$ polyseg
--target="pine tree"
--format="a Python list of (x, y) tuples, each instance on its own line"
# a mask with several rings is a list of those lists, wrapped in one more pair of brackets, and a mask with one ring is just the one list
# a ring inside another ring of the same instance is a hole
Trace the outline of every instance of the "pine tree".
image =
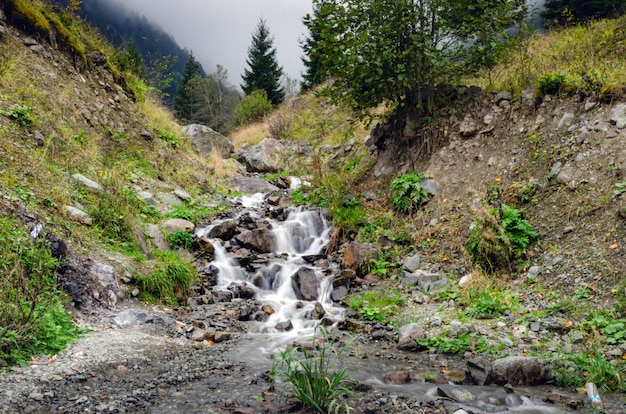
[(301, 59), (307, 71), (303, 75), (303, 79), (300, 85), (303, 91), (308, 90), (324, 81), (326, 77), (323, 72), (323, 68), (321, 52), (317, 46), (321, 41), (321, 36), (319, 24), (321, 18), (320, 16), (321, 8), (319, 4), (313, 4), (313, 15), (307, 15), (303, 18), (303, 22), (309, 31), (309, 36), (300, 42), (300, 46), (305, 54)]
[(246, 62), (250, 69), (246, 68), (242, 76), (243, 80), (242, 88), (247, 96), (256, 90), (264, 90), (273, 105), (277, 105), (283, 102), (286, 93), (280, 84), (280, 80), (283, 74), (282, 67), (279, 66), (276, 59), (276, 50), (273, 46), (273, 39), (270, 35), (269, 30), (264, 20), (261, 18), (252, 37), (252, 43), (248, 50), (248, 58)]
[(175, 99), (174, 100), (174, 108), (176, 115), (180, 118), (189, 120), (193, 118), (193, 110), (194, 106), (192, 101), (192, 97), (189, 92), (189, 88), (187, 86), (192, 79), (196, 76), (201, 76), (201, 67), (193, 55), (193, 53), (190, 53), (189, 58), (185, 66), (182, 79), (178, 87)]

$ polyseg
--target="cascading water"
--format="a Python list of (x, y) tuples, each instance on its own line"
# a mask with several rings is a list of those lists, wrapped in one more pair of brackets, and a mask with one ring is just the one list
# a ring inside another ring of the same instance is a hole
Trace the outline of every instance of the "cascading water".
[[(210, 239), (215, 249), (212, 266), (217, 269), (218, 278), (217, 289), (224, 289), (237, 285), (244, 285), (255, 290), (255, 299), (264, 305), (268, 311), (267, 319), (259, 322), (256, 327), (258, 333), (279, 333), (283, 341), (312, 334), (324, 314), (333, 321), (341, 317), (342, 309), (334, 306), (330, 297), (332, 286), (328, 270), (315, 265), (310, 258), (318, 258), (328, 242), (331, 229), (322, 212), (316, 209), (290, 208), (285, 220), (266, 219), (262, 217), (261, 211), (265, 206), (263, 194), (256, 194), (252, 196), (239, 197), (233, 200), (243, 207), (252, 220), (266, 220), (271, 232), (274, 250), (269, 261), (253, 270), (242, 266), (232, 255), (223, 241), (218, 239)], [(197, 231), (196, 236), (201, 237), (209, 235), (214, 227), (219, 225), (224, 221), (216, 221), (210, 226)]]

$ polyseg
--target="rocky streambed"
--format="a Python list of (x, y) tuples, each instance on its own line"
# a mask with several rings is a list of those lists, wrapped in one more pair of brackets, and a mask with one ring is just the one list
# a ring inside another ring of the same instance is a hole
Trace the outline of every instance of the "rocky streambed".
[[(355, 269), (371, 252), (372, 246), (353, 244), (343, 247), (343, 255), (324, 255), (323, 248), (331, 234), (322, 212), (314, 211), (312, 215), (289, 209), (280, 198), (243, 199), (233, 213), (196, 232), (196, 264), (202, 277), (184, 307), (170, 309), (144, 306), (129, 300), (118, 302), (114, 308), (84, 307), (76, 316), (91, 331), (57, 356), (36, 358), (28, 367), (12, 367), (0, 376), (1, 413), (87, 412), (96, 413), (254, 413), (307, 412), (280, 393), (285, 384), (273, 384), (268, 377), (277, 349), (293, 344), (310, 345), (317, 324), (327, 325), (340, 346), (350, 343), (341, 361), (355, 383), (355, 392), (345, 397), (356, 413), (406, 413), (491, 412), (554, 413), (585, 410), (586, 395), (570, 390), (558, 390), (551, 386), (550, 369), (537, 359), (524, 357), (524, 342), (539, 338), (556, 346), (563, 336), (550, 333), (548, 320), (526, 330), (507, 318), (489, 323), (473, 324), (447, 320), (454, 301), (441, 305), (428, 302), (428, 292), (446, 285), (446, 277), (413, 257), (405, 262), (405, 274), (396, 284), (410, 299), (406, 310), (417, 322), (400, 328), (362, 320), (339, 304), (351, 289), (374, 289), (385, 283), (373, 278), (359, 278)], [(511, 357), (495, 361), (471, 351), (461, 355), (445, 355), (422, 348), (416, 340), (441, 335), (442, 325), (458, 333), (470, 332), (493, 341), (506, 342), (508, 337), (520, 340), (505, 344)], [(617, 397), (603, 396), (606, 410), (618, 414), (625, 409)]]

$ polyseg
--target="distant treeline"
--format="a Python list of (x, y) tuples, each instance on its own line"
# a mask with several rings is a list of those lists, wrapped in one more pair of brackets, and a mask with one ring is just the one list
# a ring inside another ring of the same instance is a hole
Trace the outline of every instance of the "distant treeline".
[[(145, 16), (127, 10), (122, 4), (109, 0), (89, 0), (81, 3), (77, 14), (84, 20), (100, 30), (107, 39), (118, 48), (124, 49), (136, 47), (141, 54), (145, 68), (152, 79), (156, 79), (159, 84), (152, 85), (163, 91), (165, 103), (172, 104), (185, 69), (185, 64), (189, 59), (190, 51), (179, 46), (172, 36), (156, 25), (147, 20)], [(70, 4), (70, 0), (48, 0), (53, 4), (65, 8)], [(199, 71), (206, 77), (204, 69), (200, 66)]]

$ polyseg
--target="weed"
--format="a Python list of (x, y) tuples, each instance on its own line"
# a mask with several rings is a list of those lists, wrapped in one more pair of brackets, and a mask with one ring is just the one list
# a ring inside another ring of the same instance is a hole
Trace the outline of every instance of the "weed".
[(78, 336), (79, 332), (63, 309), (55, 282), (55, 273), (59, 263), (52, 255), (46, 240), (41, 237), (33, 240), (20, 226), (16, 220), (6, 216), (0, 218), (0, 240), (4, 241), (0, 246), (0, 360), (10, 363), (27, 363), (32, 355), (39, 353), (56, 353)]
[(468, 351), (477, 352), (487, 352), (487, 340), (475, 333), (467, 333), (454, 338), (445, 337), (441, 336), (427, 337), (417, 340), (418, 344), (426, 348), (439, 350), (437, 352), (448, 354), (461, 354)]
[(279, 352), (279, 357), (275, 361), (271, 370), (271, 379), (280, 378), (287, 381), (286, 388), (280, 395), (286, 395), (299, 401), (305, 406), (312, 409), (321, 414), (344, 412), (350, 414), (351, 408), (341, 398), (346, 394), (351, 393), (351, 382), (339, 360), (350, 344), (349, 342), (338, 348), (335, 347), (335, 340), (331, 339), (325, 328), (319, 328), (323, 335), (320, 340), (314, 339), (314, 350), (308, 350), (304, 347), (293, 346)]
[(396, 176), (391, 183), (391, 203), (395, 210), (404, 213), (411, 213), (425, 202), (428, 196), (425, 190), (420, 183), (425, 178), (425, 173), (423, 172), (416, 174), (414, 173)]
[(538, 83), (538, 92), (542, 95), (552, 94), (556, 94), (560, 92), (567, 84), (567, 76), (563, 73), (547, 73), (539, 78)]
[(614, 185), (615, 189), (613, 191), (613, 196), (616, 197), (617, 197), (626, 192), (626, 182), (619, 182)]
[(190, 287), (196, 277), (196, 273), (192, 265), (172, 252), (155, 252), (155, 261), (153, 261), (154, 267), (147, 276), (139, 273), (135, 275), (136, 282), (140, 289), (140, 294), (143, 299), (155, 303), (161, 302), (170, 305), (176, 305), (181, 303), (188, 295)]
[(160, 139), (164, 141), (170, 145), (171, 147), (178, 148), (182, 146), (182, 142), (180, 138), (179, 138), (174, 134), (168, 131), (162, 130), (155, 128), (154, 131), (155, 135)]
[(14, 190), (20, 198), (21, 199), (25, 202), (27, 202), (34, 194), (34, 193), (25, 187), (21, 185), (19, 185), (14, 188)]
[(495, 291), (485, 291), (479, 292), (475, 289), (470, 289), (470, 297), (465, 310), (465, 314), (469, 317), (483, 319), (499, 316), (510, 310), (513, 310), (517, 308), (517, 300), (511, 296), (507, 298), (503, 293)]
[(217, 213), (225, 211), (226, 206), (207, 206), (195, 201), (185, 201), (184, 206), (172, 210), (168, 215), (169, 218), (175, 218), (187, 220), (196, 223), (202, 220), (209, 218)]
[(18, 124), (23, 127), (29, 128), (33, 125), (34, 121), (31, 114), (32, 110), (32, 107), (28, 105), (23, 104), (19, 105), (11, 106), (5, 110), (0, 112), (0, 113)]
[(357, 312), (366, 319), (381, 322), (389, 321), (390, 318), (398, 313), (399, 307), (404, 306), (405, 302), (401, 293), (396, 288), (390, 288), (386, 290), (374, 290), (357, 294), (353, 294), (349, 297), (347, 302), (349, 307)]
[(169, 244), (169, 247), (174, 250), (177, 250), (181, 248), (189, 250), (192, 244), (192, 234), (185, 231), (178, 231), (173, 233), (167, 234), (166, 238)]
[(619, 361), (614, 365), (604, 357), (601, 352), (597, 351), (589, 354), (577, 353), (571, 353), (561, 354), (552, 362), (558, 386), (572, 388), (579, 387), (583, 387), (585, 383), (590, 382), (594, 383), (605, 392), (622, 391), (626, 390), (622, 377), (624, 371), (625, 365), (623, 361)]

